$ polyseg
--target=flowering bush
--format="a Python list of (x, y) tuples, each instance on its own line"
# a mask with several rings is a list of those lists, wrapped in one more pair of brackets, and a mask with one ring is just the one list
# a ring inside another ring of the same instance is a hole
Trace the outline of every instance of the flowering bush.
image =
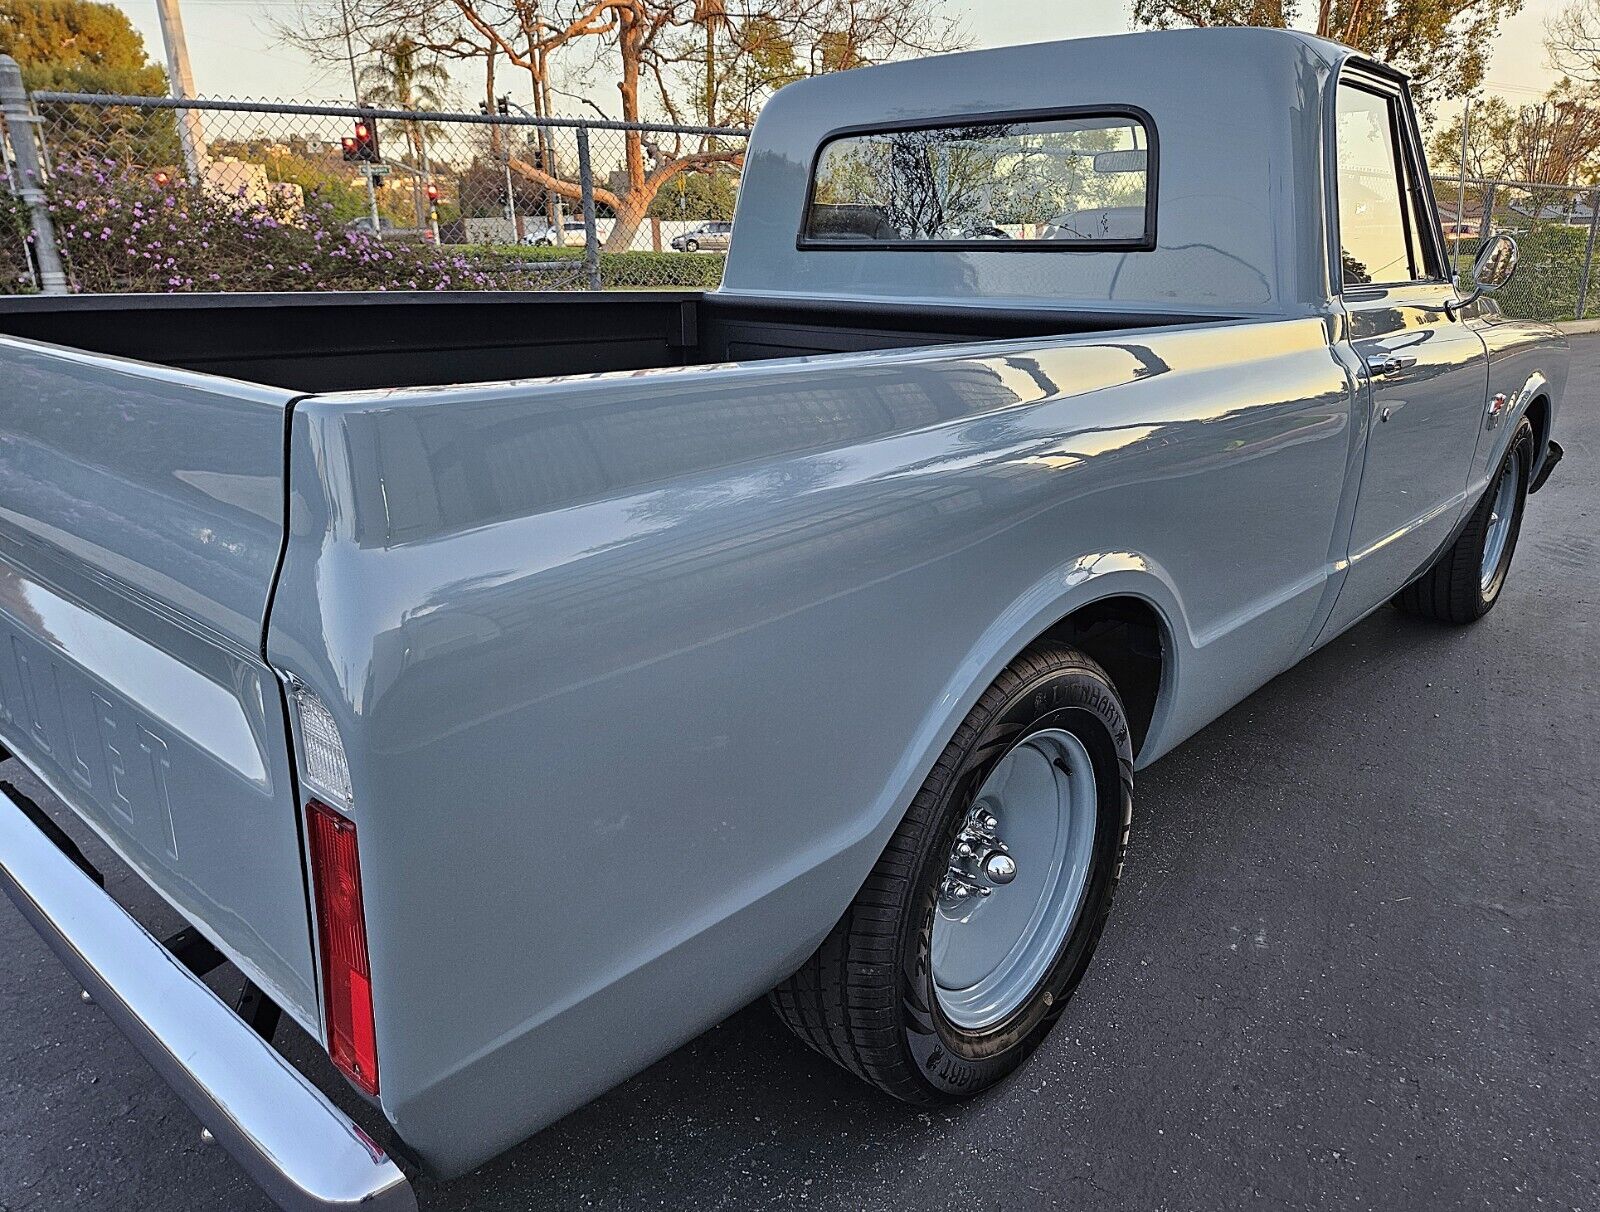
[(9, 172), (0, 169), (0, 294), (18, 293), (31, 289), (33, 279), (27, 251), (29, 227), (29, 217), (25, 203), (13, 193)]
[[(379, 290), (475, 290), (503, 288), (505, 272), (458, 252), (415, 242), (383, 241), (367, 227), (340, 224), (314, 195), (303, 208), (276, 194), (263, 202), (178, 179), (160, 185), (145, 171), (124, 171), (112, 160), (85, 160), (57, 167), (47, 189), (58, 244), (74, 289), (83, 292)], [(8, 270), (0, 291), (26, 288), (26, 278), (13, 284)]]

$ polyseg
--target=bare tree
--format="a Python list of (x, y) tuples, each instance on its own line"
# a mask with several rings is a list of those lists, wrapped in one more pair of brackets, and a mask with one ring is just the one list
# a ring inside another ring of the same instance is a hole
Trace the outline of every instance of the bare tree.
[(1540, 104), (1520, 107), (1514, 121), (1502, 139), (1502, 158), (1508, 177), (1531, 182), (1573, 186), (1593, 174), (1600, 151), (1600, 110), (1593, 95), (1574, 94), (1569, 88), (1558, 86)]
[[(1465, 176), (1478, 179), (1503, 178), (1540, 184), (1573, 185), (1592, 180), (1600, 165), (1600, 107), (1593, 89), (1580, 90), (1564, 79), (1538, 103), (1514, 108), (1494, 96), (1474, 104), (1469, 128)], [(1459, 117), (1434, 133), (1429, 158), (1442, 172), (1461, 172), (1461, 121)]]
[[(486, 71), (508, 65), (528, 79), (536, 114), (551, 115), (556, 70), (588, 51), (596, 67), (615, 74), (620, 119), (630, 122), (664, 119), (674, 124), (745, 119), (769, 90), (790, 78), (957, 47), (965, 40), (960, 27), (939, 12), (939, 0), (752, 0), (741, 8), (722, 0), (308, 0), (283, 36), (330, 62), (342, 58), (348, 10), (362, 46), (370, 48), (395, 30), (443, 58), (484, 58)], [(659, 190), (684, 172), (705, 173), (743, 162), (743, 152), (706, 137), (665, 136), (647, 143), (638, 131), (627, 131), (620, 170), (613, 182), (595, 185), (595, 198), (616, 215), (607, 248), (627, 248)], [(554, 163), (539, 133), (540, 155), (527, 155), (506, 139), (503, 150), (513, 171), (553, 195), (577, 202), (582, 190), (569, 165)], [(728, 80), (738, 80), (729, 104), (724, 98)]]
[[(1522, 0), (1315, 0), (1314, 33), (1347, 44), (1410, 71), (1419, 104), (1425, 108), (1434, 98), (1466, 93), (1481, 84), (1500, 24), (1521, 9)], [(1259, 25), (1279, 28), (1311, 23), (1313, 12), (1296, 0), (1133, 0), (1133, 23), (1150, 27)]]
[(1574, 0), (1568, 6), (1549, 18), (1546, 24), (1546, 46), (1551, 64), (1576, 86), (1595, 90), (1600, 89), (1600, 0)]

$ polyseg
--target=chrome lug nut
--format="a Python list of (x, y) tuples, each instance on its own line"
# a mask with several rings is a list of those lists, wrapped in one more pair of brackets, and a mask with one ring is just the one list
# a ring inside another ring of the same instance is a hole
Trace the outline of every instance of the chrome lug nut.
[(984, 866), (984, 874), (994, 884), (1002, 885), (1010, 883), (1016, 877), (1017, 867), (1015, 860), (1005, 853), (993, 853), (986, 859)]

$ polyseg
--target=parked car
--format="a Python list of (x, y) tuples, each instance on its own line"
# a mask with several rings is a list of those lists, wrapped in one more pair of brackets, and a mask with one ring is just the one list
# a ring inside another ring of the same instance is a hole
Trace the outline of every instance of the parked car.
[(586, 241), (584, 220), (580, 217), (564, 217), (558, 228), (547, 221), (542, 221), (536, 225), (531, 223), (527, 227), (522, 241), (525, 245), (553, 247), (559, 245), (583, 247)]
[(674, 250), (684, 252), (697, 252), (702, 249), (716, 251), (729, 249), (732, 227), (731, 222), (712, 221), (672, 238), (670, 245)]
[[(1088, 971), (1126, 855), (1136, 771), (1386, 602), (1422, 618), (1464, 625), (1497, 605), (1535, 493), (1552, 471), (1568, 355), (1553, 328), (1501, 316), (1489, 296), (1516, 267), (1510, 238), (1484, 245), (1469, 290), (1454, 287), (1404, 76), (1343, 47), (1290, 31), (1199, 29), (1000, 49), (811, 78), (778, 93), (756, 124), (723, 286), (712, 293), (39, 297), (0, 301), (0, 652), (0, 737), (81, 823), (63, 830), (13, 790), (0, 804), (0, 882), (80, 983), (273, 1197), (294, 1208), (411, 1207), (406, 1174), (269, 1043), (278, 1008), (323, 1044), (343, 1079), (427, 1171), (459, 1175), (613, 1085), (769, 989), (779, 1018), (822, 1055), (900, 1099), (933, 1106), (992, 1087), (1037, 1048)], [(191, 926), (157, 940), (99, 887), (72, 834), (94, 831)], [(1025, 234), (981, 243), (938, 239), (985, 213)], [(1116, 225), (1041, 239), (1054, 217), (1112, 210)], [(198, 978), (226, 959), (244, 982), (231, 1007)], [(1110, 172), (1054, 170), (1108, 152)]]

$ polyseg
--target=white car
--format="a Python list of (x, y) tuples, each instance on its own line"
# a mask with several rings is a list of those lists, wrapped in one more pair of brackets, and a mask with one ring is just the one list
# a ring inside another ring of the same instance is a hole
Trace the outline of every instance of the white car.
[(560, 237), (558, 241), (557, 227), (547, 222), (542, 222), (536, 227), (530, 226), (526, 232), (522, 241), (525, 245), (554, 247), (559, 243), (566, 246), (582, 246), (585, 242), (585, 225), (581, 217), (565, 217), (560, 225)]

